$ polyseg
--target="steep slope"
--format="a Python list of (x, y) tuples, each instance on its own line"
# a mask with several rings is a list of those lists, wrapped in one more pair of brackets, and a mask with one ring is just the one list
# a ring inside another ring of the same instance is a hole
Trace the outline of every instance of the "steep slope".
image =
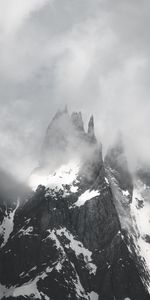
[(66, 110), (57, 113), (47, 130), (41, 152), (39, 166), (31, 175), (29, 182), (34, 191), (27, 201), (22, 202), (15, 212), (13, 229), (6, 243), (1, 246), (0, 253), (0, 299), (38, 299), (65, 300), (69, 299), (110, 300), (120, 300), (124, 299), (139, 300), (148, 300), (150, 297), (143, 284), (132, 253), (128, 250), (127, 235), (122, 229), (116, 208), (114, 204), (114, 198), (102, 158), (101, 146), (97, 142), (94, 131), (94, 121), (92, 116), (90, 120), (87, 134), (84, 129), (81, 113), (73, 113), (71, 118)]
[(131, 176), (128, 166), (124, 149), (123, 144), (120, 137), (115, 146), (109, 150), (107, 155), (105, 159), (105, 163), (107, 175), (109, 179), (110, 184), (113, 195), (113, 199), (120, 221), (121, 227), (124, 232), (125, 239), (127, 246), (136, 265), (139, 273), (146, 288), (150, 292), (150, 225), (150, 203), (149, 199), (150, 193), (150, 183), (148, 175), (143, 172), (139, 171)]
[(0, 169), (0, 245), (4, 245), (9, 237), (10, 234), (13, 229), (13, 223), (15, 212), (17, 208), (18, 204), (20, 198), (21, 198), (23, 202), (25, 198), (28, 198), (32, 191), (31, 190), (27, 185), (19, 182), (13, 178), (13, 176), (2, 169)]

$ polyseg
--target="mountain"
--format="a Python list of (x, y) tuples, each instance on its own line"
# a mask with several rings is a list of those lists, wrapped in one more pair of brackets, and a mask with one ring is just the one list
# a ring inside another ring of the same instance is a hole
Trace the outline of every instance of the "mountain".
[(6, 221), (6, 216), (1, 217), (1, 233), (2, 241), (0, 251), (0, 299), (17, 299), (74, 300), (78, 299), (99, 300), (150, 300), (150, 269), (148, 257), (150, 243), (149, 226), (149, 196), (150, 186), (148, 178), (146, 184), (138, 173), (132, 176), (129, 170), (122, 141), (119, 139), (115, 146), (109, 150), (103, 161), (102, 154), (102, 146), (97, 141), (94, 130), (94, 118), (91, 116), (86, 133), (81, 113), (74, 113), (70, 116), (66, 108), (57, 113), (48, 127), (41, 149), (39, 164), (30, 176), (28, 184), (32, 188), (32, 192), (28, 193), (8, 212)]

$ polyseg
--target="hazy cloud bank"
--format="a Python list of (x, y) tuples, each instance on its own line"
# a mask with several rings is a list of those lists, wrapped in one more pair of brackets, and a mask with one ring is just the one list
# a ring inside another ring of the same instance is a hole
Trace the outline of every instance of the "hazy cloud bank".
[(150, 46), (149, 31), (150, 23), (149, 14), (150, 4), (148, 0), (141, 1), (95, 0), (72, 1), (74, 0), (45, 0), (19, 1), (1, 0), (0, 5), (0, 92), (1, 105), (0, 116), (0, 136), (1, 140), (0, 153), (0, 161), (2, 166), (9, 169), (19, 177), (24, 178), (36, 163), (44, 132), (51, 118), (57, 109), (67, 104), (70, 110), (82, 110), (86, 121), (91, 113), (95, 114), (97, 135), (101, 138), (105, 150), (114, 140), (119, 130), (123, 133), (130, 164), (135, 167), (139, 159), (150, 165), (150, 134), (149, 130), (150, 124), (150, 88), (149, 82)]

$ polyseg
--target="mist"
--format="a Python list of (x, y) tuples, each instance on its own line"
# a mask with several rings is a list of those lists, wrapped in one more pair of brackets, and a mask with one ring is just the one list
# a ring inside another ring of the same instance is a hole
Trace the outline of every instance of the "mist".
[(150, 145), (150, 96), (149, 73), (150, 53), (149, 30), (150, 23), (149, 14), (150, 4), (148, 0), (141, 1), (105, 0), (75, 0), (49, 0), (45, 1), (37, 0), (32, 1), (22, 0), (21, 5), (19, 0), (12, 1), (0, 0), (0, 67), (0, 97), (1, 101), (0, 120), (0, 166), (20, 180), (24, 180), (37, 165), (46, 129), (56, 111), (67, 104), (70, 112), (75, 110), (82, 111), (85, 127), (91, 114), (95, 116), (96, 135), (103, 145), (103, 150), (105, 154), (108, 147), (114, 143), (119, 133), (122, 134), (129, 164), (132, 169), (136, 169), (139, 163), (150, 166), (150, 157), (149, 153)]

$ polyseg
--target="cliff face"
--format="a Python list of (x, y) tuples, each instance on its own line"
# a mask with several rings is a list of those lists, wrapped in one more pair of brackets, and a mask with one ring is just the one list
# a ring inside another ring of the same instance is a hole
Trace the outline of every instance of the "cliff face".
[[(101, 147), (95, 137), (93, 116), (90, 120), (87, 133), (85, 132), (81, 113), (75, 113), (70, 117), (66, 109), (62, 112), (57, 113), (47, 130), (42, 148), (39, 166), (32, 174), (29, 182), (34, 190), (27, 200), (17, 206), (12, 217), (11, 229), (0, 249), (0, 299), (40, 299), (63, 300), (67, 299), (112, 300), (117, 299), (146, 300), (150, 299), (147, 289), (147, 272), (146, 268), (144, 275), (140, 274), (139, 269), (142, 265), (136, 252), (132, 248), (133, 244), (128, 234), (129, 229), (122, 226), (119, 210), (117, 204), (116, 195), (114, 191), (113, 180), (118, 180), (118, 194), (122, 187), (121, 180), (116, 179), (110, 166), (109, 154), (105, 164), (102, 159)], [(130, 181), (129, 191), (133, 194), (133, 185)], [(132, 202), (130, 196), (128, 202)], [(122, 179), (121, 170), (119, 170)]]
[(110, 150), (105, 159), (105, 167), (110, 184), (113, 196), (113, 202), (115, 206), (124, 235), (126, 244), (135, 263), (141, 278), (147, 290), (150, 292), (150, 255), (149, 257), (150, 249), (150, 199), (150, 190), (149, 171), (144, 169), (139, 170), (131, 176), (128, 167), (124, 149), (122, 142), (119, 139), (114, 147)]

